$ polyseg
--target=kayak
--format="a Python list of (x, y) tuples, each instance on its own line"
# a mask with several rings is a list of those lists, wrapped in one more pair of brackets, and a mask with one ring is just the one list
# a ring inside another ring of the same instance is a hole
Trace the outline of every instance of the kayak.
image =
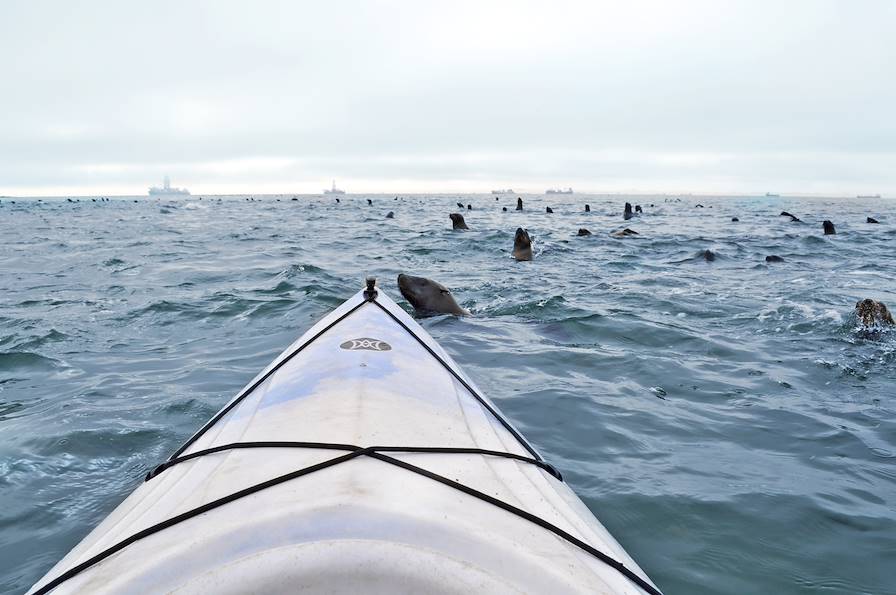
[(375, 593), (556, 593), (659, 594), (659, 590), (565, 483), (562, 477), (498, 410), (435, 340), (369, 278), (366, 287), (330, 313), (292, 344), (165, 461), (149, 471), (140, 486), (33, 587), (29, 593), (244, 593), (248, 592)]

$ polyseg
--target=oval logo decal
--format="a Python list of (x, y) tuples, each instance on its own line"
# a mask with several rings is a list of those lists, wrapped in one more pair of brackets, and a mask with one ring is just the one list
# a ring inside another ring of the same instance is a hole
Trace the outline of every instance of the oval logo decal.
[(386, 351), (391, 350), (391, 346), (384, 341), (372, 338), (359, 338), (357, 339), (353, 339), (343, 342), (340, 346), (340, 348), (348, 350), (359, 350), (382, 351)]

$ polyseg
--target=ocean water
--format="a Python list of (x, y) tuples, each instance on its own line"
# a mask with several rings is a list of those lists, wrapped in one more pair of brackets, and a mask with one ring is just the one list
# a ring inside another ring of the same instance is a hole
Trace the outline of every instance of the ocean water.
[[(896, 332), (863, 332), (851, 314), (856, 300), (869, 296), (896, 307), (896, 204), (884, 200), (642, 196), (524, 196), (526, 210), (514, 213), (515, 196), (374, 196), (341, 197), (289, 196), (92, 200), (2, 199), (0, 217), (0, 593), (22, 593), (137, 486), (146, 471), (165, 458), (298, 335), (361, 287), (367, 274), (402, 304), (394, 279), (402, 272), (431, 277), (447, 285), (474, 317), (429, 317), (421, 322), (546, 457), (665, 593), (896, 593)], [(520, 225), (534, 236), (535, 260), (518, 264), (510, 258), (514, 230)], [(470, 232), (452, 232), (448, 217), (458, 202), (473, 205), (465, 214)], [(644, 216), (622, 222), (624, 200), (644, 206)], [(607, 233), (628, 226), (640, 235), (616, 240)], [(822, 236), (821, 220), (832, 219), (838, 235)], [(784, 209), (802, 218), (802, 224), (777, 215)], [(768, 254), (781, 255), (785, 262), (766, 265)], [(591, 237), (574, 237), (580, 226), (595, 232)], [(708, 248), (718, 256), (710, 263), (700, 255)]]

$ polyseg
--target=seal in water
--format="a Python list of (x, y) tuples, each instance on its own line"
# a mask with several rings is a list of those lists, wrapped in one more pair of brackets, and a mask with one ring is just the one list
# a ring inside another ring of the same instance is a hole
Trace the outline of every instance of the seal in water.
[(866, 298), (856, 303), (855, 312), (857, 317), (865, 327), (884, 326), (894, 326), (894, 320), (886, 305), (881, 302)]
[(716, 258), (716, 257), (715, 253), (708, 249), (703, 251), (700, 254), (703, 259), (708, 262), (713, 262)]
[(829, 220), (825, 220), (823, 223), (823, 230), (825, 235), (835, 235), (836, 233), (833, 223)]
[(464, 207), (463, 203), (459, 202), (456, 203), (456, 204), (459, 208), (463, 209)]
[(737, 217), (732, 217), (731, 220), (733, 222), (739, 222), (739, 218)]
[(472, 210), (472, 207), (469, 203), (467, 206), (467, 210)]
[(551, 207), (546, 207), (546, 213), (551, 214), (553, 213), (553, 211)]
[(619, 230), (611, 233), (610, 236), (617, 238), (621, 238), (629, 236), (638, 235), (638, 232), (635, 231), (628, 228), (624, 228), (623, 230)]
[(523, 209), (523, 202), (520, 196), (517, 199), (517, 203), (516, 210), (518, 211), (522, 211)]
[(866, 223), (873, 224), (877, 224), (880, 222), (875, 219), (871, 217), (867, 217), (866, 219)]
[(367, 199), (368, 205), (372, 205), (372, 201), (371, 199)]
[(504, 212), (507, 212), (507, 207), (502, 207), (502, 211)]
[(393, 211), (389, 211), (386, 216), (386, 218), (390, 219), (394, 218), (394, 213)]
[(531, 261), (533, 257), (531, 245), (531, 239), (528, 233), (523, 228), (518, 228), (515, 233), (514, 244), (512, 255), (517, 261)]
[(577, 233), (577, 236), (588, 236), (592, 235), (592, 232), (585, 228), (580, 228)]
[(785, 260), (783, 258), (777, 255), (769, 255), (765, 257), (765, 262), (770, 263), (782, 262)]
[(786, 211), (782, 211), (779, 216), (784, 216), (789, 217), (791, 218), (791, 222), (802, 222), (799, 218), (794, 215), (793, 215)]
[[(337, 201), (335, 202), (340, 203), (340, 199), (338, 197), (334, 199)], [(298, 200), (295, 198), (291, 199), (294, 200)]]
[(638, 213), (642, 213), (643, 211), (641, 206), (640, 205), (636, 205), (635, 208), (635, 212)]
[(453, 213), (449, 215), (452, 222), (452, 229), (457, 230), (467, 230), (469, 229), (464, 219), (463, 215), (457, 213)]
[(623, 216), (624, 220), (627, 220), (632, 218), (633, 217), (632, 206), (630, 203), (626, 202), (624, 208), (624, 212)]
[(414, 308), (416, 313), (422, 315), (443, 314), (470, 315), (469, 311), (459, 306), (448, 288), (437, 282), (426, 278), (400, 274), (397, 279), (397, 284), (402, 295)]
[(585, 212), (589, 212), (591, 211), (590, 206), (589, 204), (585, 204)]

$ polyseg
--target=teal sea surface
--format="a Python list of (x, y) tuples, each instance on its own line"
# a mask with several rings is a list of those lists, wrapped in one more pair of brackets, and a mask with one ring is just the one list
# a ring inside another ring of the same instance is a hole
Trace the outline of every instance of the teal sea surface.
[[(409, 195), (286, 196), (0, 199), (0, 593), (23, 593), (137, 486), (146, 472), (167, 457), (296, 337), (361, 288), (367, 275), (406, 308), (394, 281), (400, 272), (433, 278), (448, 286), (473, 317), (434, 316), (420, 321), (546, 458), (666, 594), (896, 593), (896, 331), (859, 329), (852, 309), (865, 296), (896, 306), (896, 204), (883, 199), (577, 195), (522, 195), (526, 209), (515, 212), (515, 195)], [(515, 228), (524, 226), (534, 238), (534, 261), (517, 263), (510, 256)], [(448, 216), (462, 202), (469, 231), (452, 231)], [(624, 202), (643, 206), (643, 215), (623, 222)], [(609, 234), (626, 226), (639, 234), (619, 240)], [(822, 235), (824, 219), (834, 221), (837, 235)], [(576, 237), (579, 227), (594, 235)]]

